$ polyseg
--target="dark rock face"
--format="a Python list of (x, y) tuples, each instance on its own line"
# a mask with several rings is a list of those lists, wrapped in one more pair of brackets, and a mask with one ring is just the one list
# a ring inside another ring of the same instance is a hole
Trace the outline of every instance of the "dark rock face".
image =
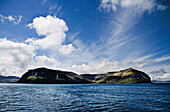
[(38, 69), (30, 70), (23, 75), (18, 82), (19, 83), (34, 83), (59, 84), (72, 84), (89, 83), (151, 83), (151, 80), (149, 76), (143, 72), (136, 70), (131, 68), (117, 72), (110, 72), (103, 74), (85, 74), (79, 75), (72, 72), (69, 72), (57, 70), (53, 70), (45, 68), (36, 68)]
[(38, 69), (30, 70), (23, 75), (18, 82), (19, 83), (37, 83), (44, 84), (42, 83), (49, 84), (47, 83), (52, 84), (69, 84), (84, 83), (88, 83), (90, 82), (84, 79), (80, 76), (72, 72), (69, 72), (57, 70), (53, 70), (45, 68), (36, 68)]
[(17, 82), (19, 79), (19, 77), (13, 76), (4, 76), (0, 75), (0, 83), (6, 83), (13, 82)]

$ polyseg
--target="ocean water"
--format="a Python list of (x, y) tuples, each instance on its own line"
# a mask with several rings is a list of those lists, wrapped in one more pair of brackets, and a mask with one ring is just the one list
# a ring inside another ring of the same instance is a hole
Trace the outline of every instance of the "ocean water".
[(128, 111), (132, 112), (151, 111), (167, 112), (170, 111), (170, 85), (165, 85), (143, 84), (0, 84), (0, 111), (33, 112), (53, 111), (73, 112), (87, 112), (91, 111), (93, 112), (97, 111), (110, 112), (123, 112)]

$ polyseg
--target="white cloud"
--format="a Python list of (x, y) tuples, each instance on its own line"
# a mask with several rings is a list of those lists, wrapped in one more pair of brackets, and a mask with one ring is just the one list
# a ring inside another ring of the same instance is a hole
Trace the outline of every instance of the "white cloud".
[(150, 54), (139, 58), (134, 61), (138, 62), (143, 61), (153, 56), (153, 55)]
[(161, 76), (156, 77), (155, 80), (162, 81), (170, 81), (170, 73), (166, 73)]
[[(147, 73), (151, 76), (152, 81), (153, 80), (162, 81), (170, 81), (170, 70), (169, 72), (165, 71), (168, 70), (166, 68), (168, 67), (166, 66), (167, 67), (161, 66), (159, 67), (154, 67), (154, 69), (152, 68), (150, 72)], [(169, 65), (168, 68), (169, 70)], [(166, 70), (165, 70), (165, 69), (166, 69)]]
[(8, 21), (15, 24), (16, 25), (20, 23), (23, 17), (21, 15), (17, 16), (11, 16), (13, 15), (6, 16), (2, 16), (4, 15), (0, 14), (0, 21), (4, 23), (4, 22)]
[[(24, 42), (15, 42), (8, 40), (5, 38), (1, 38), (0, 41), (0, 53), (1, 51), (0, 58), (0, 71), (1, 75), (13, 75), (20, 76), (29, 69), (31, 68), (35, 68), (44, 66), (47, 67), (54, 68), (58, 67), (62, 65), (58, 60), (58, 56), (68, 55), (72, 53), (75, 49), (71, 43), (69, 44), (65, 44), (66, 34), (65, 32), (69, 30), (65, 22), (61, 19), (55, 17), (49, 16), (45, 17), (38, 17), (33, 20), (33, 22), (28, 25), (30, 28), (34, 28), (39, 36), (45, 36), (44, 38), (40, 39), (33, 38), (29, 38)], [(9, 18), (10, 22), (14, 19), (11, 15)], [(36, 53), (36, 52), (40, 53), (38, 57)], [(67, 58), (67, 57), (68, 56), (64, 57)]]
[(101, 2), (99, 7), (100, 11), (102, 9), (107, 9), (105, 10), (110, 11), (112, 9), (114, 11), (118, 10), (117, 9), (117, 5), (119, 4), (119, 0), (101, 0)]
[(4, 75), (11, 76), (9, 75), (16, 76), (20, 76), (28, 70), (28, 69), (33, 68), (42, 67), (46, 67), (55, 68), (61, 65), (61, 64), (56, 58), (52, 57), (48, 57), (44, 55), (40, 56), (36, 56), (36, 52), (37, 48), (35, 46), (29, 45), (28, 45), (25, 43), (14, 42), (6, 39), (7, 38), (1, 38), (0, 41), (0, 75)]
[[(160, 58), (155, 59), (151, 60), (138, 61), (126, 60), (120, 62), (118, 61), (110, 61), (107, 59), (103, 58), (99, 60), (93, 61), (88, 62), (90, 63), (85, 64), (85, 63), (77, 65), (76, 64), (72, 66), (72, 70), (73, 70), (78, 73), (82, 74), (87, 73), (103, 73), (116, 70), (119, 70), (131, 67), (138, 69), (143, 69), (143, 68), (154, 64), (157, 63), (167, 60), (169, 60), (169, 57), (165, 58), (165, 56), (163, 61), (161, 57), (161, 60), (159, 60)], [(153, 74), (152, 71), (148, 72), (150, 71), (146, 69), (147, 72), (151, 74)], [(159, 75), (154, 75), (154, 77), (158, 76)]]
[(162, 57), (155, 59), (156, 62), (160, 62), (165, 60), (169, 60), (170, 58), (170, 56), (165, 56), (167, 57)]
[(20, 43), (14, 42), (11, 41), (6, 39), (7, 38), (1, 38), (0, 41), (0, 64), (1, 68), (3, 65), (4, 69), (8, 72), (8, 75), (21, 75), (17, 73), (20, 73), (24, 71), (22, 70), (25, 70), (32, 61), (33, 58), (35, 54), (34, 52), (34, 48), (33, 47), (28, 45), (24, 43)]
[(109, 11), (111, 10), (116, 11), (120, 8), (130, 8), (134, 10), (134, 13), (140, 14), (146, 12), (146, 11), (150, 13), (151, 12), (155, 9), (157, 8), (157, 10), (165, 10), (167, 7), (163, 5), (159, 5), (156, 0), (102, 0), (99, 7), (100, 10), (104, 9), (105, 10)]
[(76, 72), (81, 74), (88, 73), (102, 73), (106, 72), (110, 70), (116, 70), (117, 66), (116, 67), (117, 62), (113, 62), (113, 63), (109, 61), (106, 59), (102, 59), (97, 61), (92, 61), (87, 64), (84, 63), (80, 65), (74, 65), (72, 66), (72, 70)]
[(60, 47), (59, 52), (61, 52), (63, 54), (69, 54), (75, 50), (75, 48), (71, 45), (73, 44), (67, 44), (69, 45), (64, 45)]
[(12, 16), (8, 16), (8, 18), (10, 22), (15, 20)]
[[(61, 19), (48, 15), (47, 17), (42, 17), (42, 16), (34, 18), (33, 21), (34, 22), (27, 25), (31, 28), (35, 28), (38, 35), (49, 35), (55, 33), (59, 33), (60, 35), (59, 37), (61, 38), (65, 38), (65, 32), (68, 31), (68, 28), (65, 22)], [(62, 37), (61, 34), (62, 35), (64, 36)]]
[(8, 74), (5, 67), (4, 66), (0, 66), (0, 75), (4, 76), (8, 75)]
[(3, 39), (0, 39), (0, 51), (1, 51), (0, 55), (1, 59), (0, 57), (0, 63), (2, 64), (9, 65), (13, 65), (23, 67), (25, 66), (25, 62), (29, 62), (32, 58), (34, 55), (33, 50), (34, 52), (34, 48), (33, 47), (23, 43), (17, 43), (10, 41), (5, 38), (1, 38)]
[(42, 66), (47, 65), (51, 65), (57, 67), (61, 64), (59, 61), (54, 58), (45, 56), (45, 55), (41, 56), (36, 56), (35, 59), (38, 64)]
[(157, 11), (158, 10), (162, 11), (167, 9), (169, 7), (162, 5), (158, 5), (157, 7)]
[(37, 34), (40, 36), (45, 36), (45, 37), (41, 39), (29, 38), (25, 41), (32, 45), (37, 46), (41, 49), (47, 49), (58, 50), (62, 53), (64, 54), (68, 54), (75, 50), (72, 44), (65, 45), (63, 44), (65, 41), (66, 36), (65, 32), (69, 31), (68, 30), (68, 28), (65, 22), (61, 19), (49, 15), (46, 17), (41, 17), (43, 16), (37, 17), (33, 20), (33, 23), (28, 24), (28, 27), (32, 28), (30, 29), (35, 29)]
[(163, 69), (162, 68), (160, 69), (159, 70), (150, 72), (152, 74), (154, 74), (159, 76), (160, 75), (161, 76), (166, 73), (168, 73)]
[(156, 5), (156, 4), (155, 0), (134, 0), (136, 1), (132, 0), (122, 0), (120, 5), (124, 8), (131, 8), (129, 7), (136, 8), (134, 9), (138, 11), (138, 13), (142, 13), (146, 11), (151, 12)]
[[(164, 77), (167, 75), (164, 76), (164, 75), (164, 74), (170, 74), (170, 70), (169, 67), (170, 69), (170, 64), (153, 64), (153, 65), (142, 68), (143, 72), (144, 71), (151, 76), (152, 81), (153, 80), (163, 81), (163, 79), (159, 79), (161, 78), (159, 77), (165, 76)], [(165, 80), (167, 78), (164, 79)]]

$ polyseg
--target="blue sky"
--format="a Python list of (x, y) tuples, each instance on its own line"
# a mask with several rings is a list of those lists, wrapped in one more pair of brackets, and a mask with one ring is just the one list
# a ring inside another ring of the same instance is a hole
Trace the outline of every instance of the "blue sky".
[(0, 75), (13, 75), (20, 76), (29, 69), (31, 69), (44, 66), (49, 68), (67, 70), (71, 70), (77, 73), (101, 73), (111, 71), (115, 71), (131, 67), (141, 70), (149, 74), (152, 78), (152, 80), (170, 80), (170, 11), (170, 2), (166, 0), (119, 0), (59, 0), (0, 0), (0, 58)]

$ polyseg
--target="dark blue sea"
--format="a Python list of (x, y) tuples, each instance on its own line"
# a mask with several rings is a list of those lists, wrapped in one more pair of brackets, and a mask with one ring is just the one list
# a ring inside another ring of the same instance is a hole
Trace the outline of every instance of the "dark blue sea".
[(170, 85), (165, 85), (143, 84), (0, 84), (0, 111), (33, 112), (44, 112), (48, 111), (69, 112), (87, 112), (91, 111), (93, 112), (97, 111), (110, 112), (128, 112), (128, 111), (132, 112), (151, 111), (166, 112), (170, 111)]

